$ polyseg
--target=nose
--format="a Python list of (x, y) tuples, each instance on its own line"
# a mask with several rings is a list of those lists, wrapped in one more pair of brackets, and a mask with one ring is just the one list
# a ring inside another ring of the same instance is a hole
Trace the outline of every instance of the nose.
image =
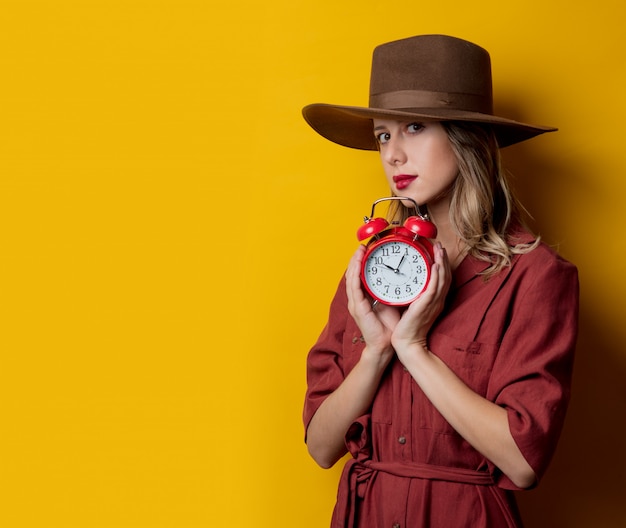
[(388, 164), (393, 165), (402, 165), (407, 161), (407, 157), (404, 146), (402, 144), (401, 138), (396, 137), (391, 139), (385, 146), (383, 154), (383, 158)]

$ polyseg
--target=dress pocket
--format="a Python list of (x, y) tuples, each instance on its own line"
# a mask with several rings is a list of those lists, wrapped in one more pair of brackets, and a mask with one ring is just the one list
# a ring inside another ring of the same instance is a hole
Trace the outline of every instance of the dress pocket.
[[(483, 343), (474, 341), (465, 341), (443, 334), (432, 334), (429, 340), (429, 349), (438, 357), (469, 387), (478, 394), (485, 397), (487, 393), (494, 362), (500, 345)], [(436, 432), (446, 434), (456, 434), (453, 428), (424, 396), (423, 404), (420, 414), (420, 426)]]
[(429, 341), (429, 349), (444, 362), (461, 379), (473, 390), (481, 396), (486, 396), (493, 367), (499, 348), (499, 344), (492, 344), (474, 341), (463, 341), (448, 335), (438, 333), (430, 336)]

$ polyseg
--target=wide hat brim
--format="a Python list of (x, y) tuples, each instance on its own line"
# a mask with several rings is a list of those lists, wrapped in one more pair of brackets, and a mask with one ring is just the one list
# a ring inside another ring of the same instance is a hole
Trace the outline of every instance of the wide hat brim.
[(366, 150), (377, 150), (378, 146), (374, 136), (372, 120), (376, 118), (403, 121), (415, 119), (421, 121), (456, 121), (471, 122), (489, 125), (494, 131), (500, 148), (524, 141), (547, 132), (557, 131), (554, 127), (531, 125), (493, 115), (450, 108), (410, 108), (398, 110), (317, 103), (304, 107), (302, 111), (305, 120), (314, 130), (327, 139), (340, 145), (352, 148)]

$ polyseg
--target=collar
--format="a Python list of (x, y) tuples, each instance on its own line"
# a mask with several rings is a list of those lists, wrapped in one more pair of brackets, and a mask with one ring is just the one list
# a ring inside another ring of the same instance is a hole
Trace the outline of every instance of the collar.
[[(477, 277), (489, 267), (489, 262), (478, 259), (467, 254), (453, 273), (453, 286), (456, 290), (476, 277)], [(535, 239), (535, 236), (521, 226), (517, 225), (512, 228), (509, 238), (511, 245), (532, 243)], [(511, 265), (516, 260), (518, 256), (514, 254)]]

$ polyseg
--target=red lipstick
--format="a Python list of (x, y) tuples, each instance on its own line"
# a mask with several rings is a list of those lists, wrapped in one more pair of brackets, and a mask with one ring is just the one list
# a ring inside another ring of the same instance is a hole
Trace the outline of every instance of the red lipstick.
[(396, 189), (400, 190), (404, 189), (409, 186), (411, 182), (418, 178), (416, 177), (418, 176), (405, 174), (393, 176), (393, 180), (396, 185)]

